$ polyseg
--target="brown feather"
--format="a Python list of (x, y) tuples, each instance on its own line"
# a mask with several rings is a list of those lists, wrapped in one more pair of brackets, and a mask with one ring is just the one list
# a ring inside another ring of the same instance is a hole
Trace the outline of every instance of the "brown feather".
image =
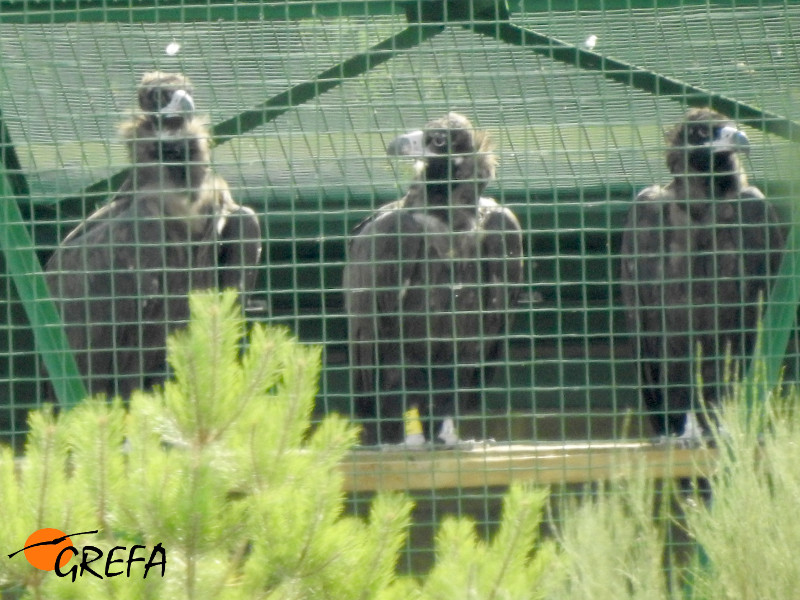
[[(482, 194), (494, 173), (496, 162), (487, 133), (476, 131), (464, 116), (452, 112), (425, 125), (422, 139), (428, 140), (418, 156), (423, 167), (403, 198), (384, 206), (356, 227), (352, 233), (343, 279), (349, 323), (350, 356), (356, 400), (355, 413), (364, 420), (364, 443), (395, 443), (404, 441), (403, 411), (416, 405), (425, 423), (426, 439), (434, 441), (444, 418), (480, 410), (482, 390), (489, 380), (504, 352), (504, 338), (513, 317), (523, 275), (521, 229), (515, 214)], [(418, 141), (420, 132), (412, 132), (392, 142), (412, 136)]]
[(155, 72), (144, 75), (137, 94), (139, 105), (137, 113), (119, 128), (132, 160), (131, 173), (110, 204), (97, 210), (67, 236), (46, 265), (48, 285), (61, 313), (67, 337), (90, 392), (127, 397), (136, 389), (146, 389), (162, 382), (167, 373), (166, 336), (188, 320), (188, 294), (191, 290), (234, 286), (243, 294), (252, 288), (261, 247), (260, 227), (252, 210), (236, 205), (226, 182), (210, 170), (208, 132), (204, 122), (195, 116), (190, 83), (183, 75)]
[[(668, 134), (667, 164), (674, 178), (665, 186), (653, 185), (643, 190), (632, 203), (621, 245), (621, 290), (635, 355), (639, 360), (642, 396), (656, 434), (683, 434), (688, 414), (700, 408), (700, 397), (713, 406), (724, 393), (726, 354), (739, 361), (740, 371), (754, 348), (760, 301), (767, 298), (770, 284), (780, 265), (783, 235), (773, 208), (758, 189), (748, 185), (734, 150), (718, 151), (712, 144), (721, 127), (733, 125), (723, 115), (707, 109), (693, 109)], [(703, 358), (697, 363), (698, 348)], [(695, 385), (702, 378), (702, 388)]]

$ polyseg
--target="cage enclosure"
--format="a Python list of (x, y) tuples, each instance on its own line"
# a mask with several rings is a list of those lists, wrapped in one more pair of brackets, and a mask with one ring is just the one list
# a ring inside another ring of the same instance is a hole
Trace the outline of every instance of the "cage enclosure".
[[(621, 246), (632, 201), (644, 187), (669, 183), (664, 135), (693, 107), (711, 107), (749, 136), (750, 151), (741, 165), (777, 212), (784, 248), (779, 265), (767, 274), (762, 347), (771, 381), (794, 378), (798, 370), (794, 325), (798, 296), (794, 248), (800, 46), (792, 34), (800, 25), (800, 6), (778, 1), (723, 3), (687, 0), (576, 0), (566, 3), (488, 0), (220, 2), (0, 1), (0, 125), (4, 310), (0, 332), (0, 440), (21, 445), (27, 411), (41, 405), (49, 391), (64, 407), (79, 402), (87, 387), (41, 269), (65, 237), (129, 182), (130, 160), (116, 128), (136, 110), (137, 87), (146, 72), (182, 73), (191, 79), (196, 112), (208, 116), (212, 169), (228, 183), (232, 200), (253, 210), (259, 219), (263, 251), (245, 307), (249, 319), (287, 325), (302, 341), (323, 346), (325, 363), (316, 408), (320, 414), (334, 411), (356, 418), (342, 275), (354, 226), (381, 207), (404, 196), (415, 176), (410, 159), (386, 156), (391, 140), (453, 110), (490, 134), (499, 166), (485, 193), (519, 218), (522, 243), (522, 272), (501, 343), (491, 374), (481, 378), (475, 409), (455, 414), (460, 438), (497, 441), (477, 455), (443, 454), (422, 459), (412, 474), (415, 458), (356, 459), (348, 481), (356, 499), (378, 487), (413, 489), (428, 502), (431, 523), (446, 511), (473, 513), (486, 524), (493, 520), (486, 508), (502, 487), (521, 473), (538, 482), (587, 481), (607, 473), (604, 454), (623, 445), (649, 452), (656, 433), (641, 391), (639, 332), (631, 330), (620, 285)], [(669, 249), (676, 256), (695, 250), (712, 256), (723, 248)], [(715, 311), (738, 302), (719, 296), (710, 303)], [(703, 274), (678, 282), (690, 289)], [(694, 345), (682, 361), (696, 359)], [(513, 462), (522, 447), (524, 463)]]

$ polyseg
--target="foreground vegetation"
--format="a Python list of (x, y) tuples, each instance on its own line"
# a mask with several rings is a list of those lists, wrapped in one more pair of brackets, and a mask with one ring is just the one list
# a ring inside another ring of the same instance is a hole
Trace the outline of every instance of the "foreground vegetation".
[[(22, 554), (0, 560), (0, 588), (3, 598), (372, 599), (659, 599), (676, 598), (781, 600), (798, 597), (800, 570), (792, 551), (800, 546), (800, 522), (796, 518), (800, 471), (797, 467), (800, 428), (795, 391), (752, 403), (753, 388), (740, 384), (721, 418), (725, 433), (717, 434), (719, 465), (709, 476), (711, 495), (682, 491), (673, 496), (656, 487), (634, 457), (620, 466), (619, 477), (587, 492), (584, 498), (562, 506), (557, 520), (549, 515), (547, 490), (513, 486), (506, 495), (501, 525), (491, 540), (481, 540), (469, 519), (444, 518), (436, 538), (436, 561), (430, 572), (419, 577), (397, 575), (396, 564), (410, 525), (411, 502), (401, 495), (381, 494), (374, 499), (368, 520), (344, 516), (344, 494), (338, 465), (356, 441), (356, 429), (333, 415), (311, 430), (310, 421), (320, 366), (319, 349), (302, 346), (283, 329), (255, 326), (246, 336), (234, 294), (193, 295), (191, 327), (170, 339), (169, 352), (174, 377), (162, 390), (134, 395), (128, 407), (93, 399), (59, 418), (47, 410), (33, 415), (25, 457), (18, 461), (7, 448), (0, 453), (0, 546), (6, 556), (22, 547), (29, 534), (47, 526), (67, 532), (99, 531), (73, 540), (76, 546), (92, 546), (107, 554), (115, 547), (145, 546), (144, 556), (159, 543), (166, 550), (166, 569), (153, 568), (145, 580), (141, 562), (119, 576), (99, 578), (87, 573), (73, 579), (33, 568)], [(675, 560), (667, 542), (669, 528), (680, 528), (704, 550)], [(539, 538), (542, 520), (549, 520), (553, 536)]]

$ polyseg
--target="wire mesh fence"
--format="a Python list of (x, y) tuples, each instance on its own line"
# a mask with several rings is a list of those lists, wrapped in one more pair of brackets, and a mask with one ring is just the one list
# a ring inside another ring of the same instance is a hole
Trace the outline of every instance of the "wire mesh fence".
[[(70, 382), (67, 355), (76, 349), (77, 369), (87, 390), (102, 390), (87, 373), (105, 350), (110, 366), (103, 374), (117, 393), (124, 369), (138, 387), (162, 380), (168, 368), (158, 350), (186, 316), (181, 303), (187, 289), (230, 282), (208, 272), (252, 266), (255, 281), (241, 288), (248, 318), (288, 326), (302, 341), (322, 345), (325, 360), (316, 413), (340, 412), (367, 425), (395, 418), (397, 435), (367, 440), (397, 443), (407, 438), (407, 409), (418, 408), (423, 436), (432, 442), (450, 416), (460, 438), (532, 446), (649, 440), (661, 433), (684, 433), (655, 425), (668, 407), (680, 421), (696, 400), (697, 342), (706, 356), (751, 353), (759, 295), (792, 316), (798, 305), (791, 278), (775, 284), (796, 217), (798, 45), (792, 34), (800, 24), (800, 8), (784, 2), (738, 2), (735, 7), (697, 2), (576, 2), (564, 8), (531, 2), (397, 2), (175, 3), (135, 6), (115, 2), (45, 5), (0, 1), (0, 124), (3, 128), (4, 264), (0, 365), (0, 438), (20, 446), (28, 410), (71, 392), (47, 376)], [(177, 126), (158, 116), (155, 132), (126, 139), (156, 141), (163, 148), (132, 170), (120, 124), (162, 112), (136, 99), (144, 74), (156, 71), (188, 76), (195, 115)], [(726, 125), (746, 134), (750, 145), (737, 164), (775, 209), (744, 209), (739, 188), (681, 194), (667, 185), (687, 172), (719, 182), (734, 168), (713, 164), (703, 174), (690, 155), (695, 146), (719, 157), (714, 141)], [(496, 517), (499, 489), (482, 468), (479, 478), (420, 491), (416, 523), (434, 525), (445, 511), (471, 514), (489, 526)], [(59, 286), (20, 291), (49, 260), (77, 226), (88, 233), (77, 246), (83, 281), (71, 298), (80, 301), (63, 340), (54, 335), (66, 314)], [(493, 147), (453, 149), (457, 127), (430, 125), (427, 133), (444, 132), (444, 154), (431, 145), (417, 157), (427, 171), (414, 170), (414, 158), (386, 155), (392, 141), (452, 112), (468, 117), (467, 132), (488, 131)], [(519, 220), (519, 275), (510, 274), (513, 239), (501, 236), (499, 254), (477, 239), (493, 237), (485, 222), (503, 206)], [(712, 106), (730, 121), (703, 118), (703, 141), (682, 137), (672, 146), (663, 137), (692, 106)], [(790, 381), (798, 371), (794, 329), (768, 322), (765, 337)], [(257, 216), (261, 258), (224, 262), (249, 239), (234, 216), (243, 205)], [(627, 216), (640, 191), (655, 184), (672, 191), (654, 198), (660, 220)], [(207, 160), (219, 180), (203, 171), (202, 182), (176, 184), (161, 163), (204, 165)], [(206, 123), (211, 154), (191, 157), (189, 137), (176, 135), (185, 122)], [(603, 449), (585, 450), (588, 474), (568, 476), (576, 466), (563, 456), (548, 467), (570, 481), (589, 480)], [(497, 156), (496, 176), (456, 174), (458, 165)], [(168, 196), (190, 204), (206, 196), (205, 213), (167, 212)], [(433, 208), (432, 165), (443, 155), (443, 200)], [(461, 214), (448, 206), (456, 183), (464, 183), (466, 208)], [(107, 210), (122, 198), (133, 208), (152, 201), (155, 212)], [(347, 249), (366, 227), (368, 241), (355, 259)], [(419, 188), (421, 201), (378, 210)], [(664, 155), (674, 146), (683, 152), (670, 173)], [(495, 297), (499, 327), (482, 322)], [(359, 389), (352, 376), (369, 371), (373, 386)], [(352, 484), (356, 511), (370, 487)], [(117, 275), (127, 269), (138, 273), (130, 290)], [(165, 141), (175, 140), (180, 159), (162, 154)], [(56, 301), (55, 320), (47, 318), (48, 289)], [(430, 551), (430, 539), (421, 534), (414, 552)], [(359, 277), (342, 279), (353, 263), (363, 265)], [(699, 215), (710, 199), (728, 208), (709, 212)], [(702, 371), (706, 378), (722, 378), (720, 366)], [(222, 214), (236, 231), (228, 237), (220, 223)], [(118, 233), (120, 221), (146, 224)], [(42, 340), (53, 335), (47, 364)], [(746, 340), (732, 348), (729, 337), (741, 334)], [(354, 329), (363, 325), (369, 332), (354, 340)], [(369, 345), (358, 363), (357, 343)], [(145, 290), (147, 277), (164, 283)], [(513, 462), (495, 469), (513, 473)]]

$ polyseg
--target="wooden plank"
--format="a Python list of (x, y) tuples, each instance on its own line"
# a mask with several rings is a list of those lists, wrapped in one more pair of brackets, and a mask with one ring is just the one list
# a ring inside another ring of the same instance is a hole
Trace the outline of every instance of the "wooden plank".
[(342, 465), (346, 491), (380, 491), (466, 488), (509, 485), (513, 482), (523, 482), (541, 485), (588, 482), (612, 478), (622, 473), (639, 459), (643, 459), (647, 466), (648, 475), (654, 478), (668, 478), (689, 477), (708, 474), (715, 465), (716, 450), (706, 448), (683, 448), (673, 445), (638, 442), (620, 443), (600, 443), (523, 445), (480, 445), (464, 450), (419, 450), (353, 451)]

